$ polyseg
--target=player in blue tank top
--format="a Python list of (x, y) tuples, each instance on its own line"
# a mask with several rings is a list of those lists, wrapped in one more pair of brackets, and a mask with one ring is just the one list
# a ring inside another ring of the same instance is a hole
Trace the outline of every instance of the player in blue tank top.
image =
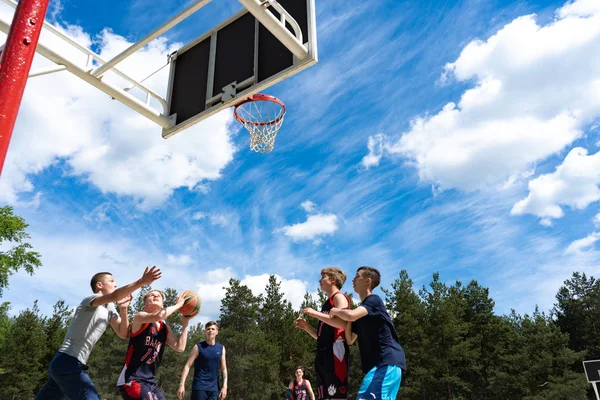
[[(218, 335), (219, 325), (214, 321), (210, 321), (205, 326), (205, 332), (206, 340), (197, 344), (192, 350), (182, 372), (180, 384), (178, 391), (178, 398), (182, 400), (185, 394), (185, 384), (190, 369), (193, 363), (194, 369), (194, 376), (192, 386), (192, 393), (191, 400), (224, 400), (227, 395), (228, 376), (226, 362), (226, 354), (225, 347), (221, 344), (216, 342), (216, 336)], [(219, 389), (218, 379), (219, 375), (220, 370), (223, 376), (223, 387)]]
[(286, 395), (286, 400), (309, 400), (308, 398), (310, 395), (310, 400), (315, 400), (315, 396), (311, 385), (309, 381), (303, 378), (304, 373), (304, 369), (301, 365), (296, 368), (295, 375), (296, 379), (291, 382), (288, 388)]
[(347, 342), (351, 344), (358, 339), (362, 368), (366, 375), (362, 382), (356, 400), (395, 400), (401, 383), (402, 374), (406, 367), (405, 354), (399, 343), (395, 328), (382, 300), (379, 296), (372, 294), (372, 290), (380, 284), (380, 274), (377, 269), (369, 267), (359, 267), (353, 282), (355, 292), (360, 296), (361, 305), (353, 310), (331, 309), (330, 314), (347, 321), (346, 336)]
[(165, 400), (164, 395), (158, 387), (155, 376), (161, 361), (166, 344), (177, 352), (184, 352), (187, 343), (188, 325), (190, 318), (182, 317), (182, 331), (179, 337), (174, 333), (164, 320), (184, 305), (185, 297), (181, 294), (177, 297), (176, 305), (164, 308), (164, 294), (158, 290), (150, 290), (144, 297), (144, 310), (135, 314), (131, 326), (130, 339), (124, 367), (119, 378), (117, 385), (124, 400)]

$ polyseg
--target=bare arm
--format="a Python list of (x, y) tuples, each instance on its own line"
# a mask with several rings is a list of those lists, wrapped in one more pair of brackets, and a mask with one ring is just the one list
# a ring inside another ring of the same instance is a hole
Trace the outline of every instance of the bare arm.
[(312, 337), (316, 340), (318, 335), (317, 336), (317, 332), (316, 328), (312, 327), (306, 320), (302, 318), (298, 318), (295, 322), (296, 329), (297, 328), (305, 331)]
[(177, 298), (176, 304), (162, 309), (156, 312), (150, 313), (142, 311), (137, 313), (134, 317), (132, 325), (132, 329), (135, 333), (143, 324), (148, 323), (161, 321), (166, 319), (179, 309), (184, 305), (185, 299), (181, 292)]
[(226, 362), (226, 350), (224, 346), (223, 345), (223, 350), (221, 358), (221, 365), (220, 365), (223, 378), (223, 386), (220, 392), (219, 397), (220, 400), (224, 400), (226, 398), (227, 394), (228, 378), (228, 374)]
[(349, 321), (353, 322), (369, 314), (366, 308), (361, 305), (353, 310), (345, 309), (345, 310), (334, 308), (329, 313), (345, 321)]
[(129, 296), (136, 290), (147, 284), (150, 284), (161, 277), (161, 271), (154, 265), (150, 270), (147, 266), (141, 278), (134, 282), (126, 285), (117, 289), (112, 293), (96, 297), (90, 304), (91, 306), (96, 307), (120, 300)]
[[(341, 329), (345, 329), (346, 323), (342, 320), (330, 314), (326, 314), (322, 312), (317, 311), (311, 308), (305, 308), (300, 312), (317, 319), (324, 323), (336, 328)], [(337, 295), (333, 297), (333, 299), (335, 308), (345, 309), (349, 307), (348, 301), (347, 301), (345, 296), (341, 295)]]
[(167, 344), (173, 349), (178, 352), (184, 352), (187, 343), (188, 329), (188, 324), (190, 318), (182, 317), (182, 330), (180, 336), (178, 337), (172, 332), (171, 328), (167, 326), (168, 331), (167, 338)]
[(352, 322), (348, 320), (345, 330), (345, 336), (347, 344), (350, 345), (354, 344), (358, 336), (357, 334), (352, 332)]
[(120, 314), (120, 316), (110, 321), (111, 326), (119, 338), (124, 339), (128, 337), (129, 324), (128, 309), (129, 304), (132, 299), (131, 295), (126, 298), (118, 302), (118, 306)]
[(199, 354), (198, 347), (194, 346), (183, 369), (181, 376), (180, 385), (178, 391), (178, 396), (179, 400), (182, 400), (185, 394), (185, 383), (191, 367), (195, 360)]
[(310, 399), (311, 400), (315, 400), (314, 391), (313, 393), (312, 387), (309, 381), (308, 380), (304, 380), (306, 381), (306, 385), (309, 393)]

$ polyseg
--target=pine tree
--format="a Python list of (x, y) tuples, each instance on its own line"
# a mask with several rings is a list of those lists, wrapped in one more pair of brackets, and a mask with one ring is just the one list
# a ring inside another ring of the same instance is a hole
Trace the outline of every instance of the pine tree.
[(0, 360), (0, 369), (4, 372), (0, 376), (0, 399), (28, 400), (34, 398), (39, 385), (46, 375), (48, 365), (42, 365), (42, 361), (46, 353), (45, 346), (45, 338), (43, 324), (36, 301), (32, 308), (21, 312), (14, 320), (5, 342), (4, 351)]
[(402, 398), (419, 398), (425, 385), (429, 370), (427, 361), (429, 357), (426, 351), (426, 341), (424, 329), (425, 323), (425, 304), (413, 289), (413, 281), (409, 278), (407, 270), (401, 270), (398, 278), (391, 284), (391, 290), (383, 289), (386, 300), (386, 306), (395, 326), (400, 343), (405, 351), (409, 372), (403, 377)]

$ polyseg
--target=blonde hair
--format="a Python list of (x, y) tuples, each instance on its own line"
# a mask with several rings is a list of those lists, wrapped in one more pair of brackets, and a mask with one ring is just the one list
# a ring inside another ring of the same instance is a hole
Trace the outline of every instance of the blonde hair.
[(335, 285), (338, 289), (342, 288), (346, 280), (346, 275), (340, 268), (334, 267), (329, 267), (321, 270), (321, 275), (325, 275), (332, 279), (333, 280)]
[(165, 295), (161, 290), (155, 289), (151, 289), (153, 290), (149, 290), (144, 296), (143, 301), (145, 302), (147, 298), (150, 294), (150, 293), (154, 292), (158, 292), (161, 296), (163, 300), (163, 303), (166, 300)]

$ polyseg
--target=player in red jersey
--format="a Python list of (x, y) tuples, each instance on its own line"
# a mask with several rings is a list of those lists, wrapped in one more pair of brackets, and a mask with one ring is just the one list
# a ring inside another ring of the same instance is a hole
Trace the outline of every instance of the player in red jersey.
[(164, 308), (164, 294), (158, 290), (151, 290), (144, 297), (144, 311), (137, 313), (134, 317), (131, 326), (131, 331), (125, 363), (117, 384), (124, 400), (138, 399), (147, 400), (166, 400), (163, 394), (158, 388), (155, 376), (161, 361), (166, 344), (178, 352), (183, 352), (186, 346), (188, 331), (188, 325), (190, 318), (182, 317), (182, 334), (178, 337), (164, 321), (172, 314), (183, 306), (185, 300), (181, 293), (178, 297), (175, 305)]
[(316, 330), (303, 318), (297, 318), (296, 327), (309, 333), (317, 342), (317, 348), (315, 362), (315, 373), (317, 380), (317, 395), (320, 400), (347, 400), (348, 390), (349, 358), (349, 347), (345, 340), (344, 330), (347, 324), (341, 319), (331, 316), (329, 312), (333, 308), (347, 309), (350, 305), (350, 299), (340, 291), (346, 279), (346, 275), (340, 268), (330, 267), (321, 270), (321, 278), (319, 282), (322, 290), (327, 294), (328, 300), (324, 302), (320, 312), (310, 308), (306, 308), (301, 311), (302, 314), (318, 319), (318, 324)]

